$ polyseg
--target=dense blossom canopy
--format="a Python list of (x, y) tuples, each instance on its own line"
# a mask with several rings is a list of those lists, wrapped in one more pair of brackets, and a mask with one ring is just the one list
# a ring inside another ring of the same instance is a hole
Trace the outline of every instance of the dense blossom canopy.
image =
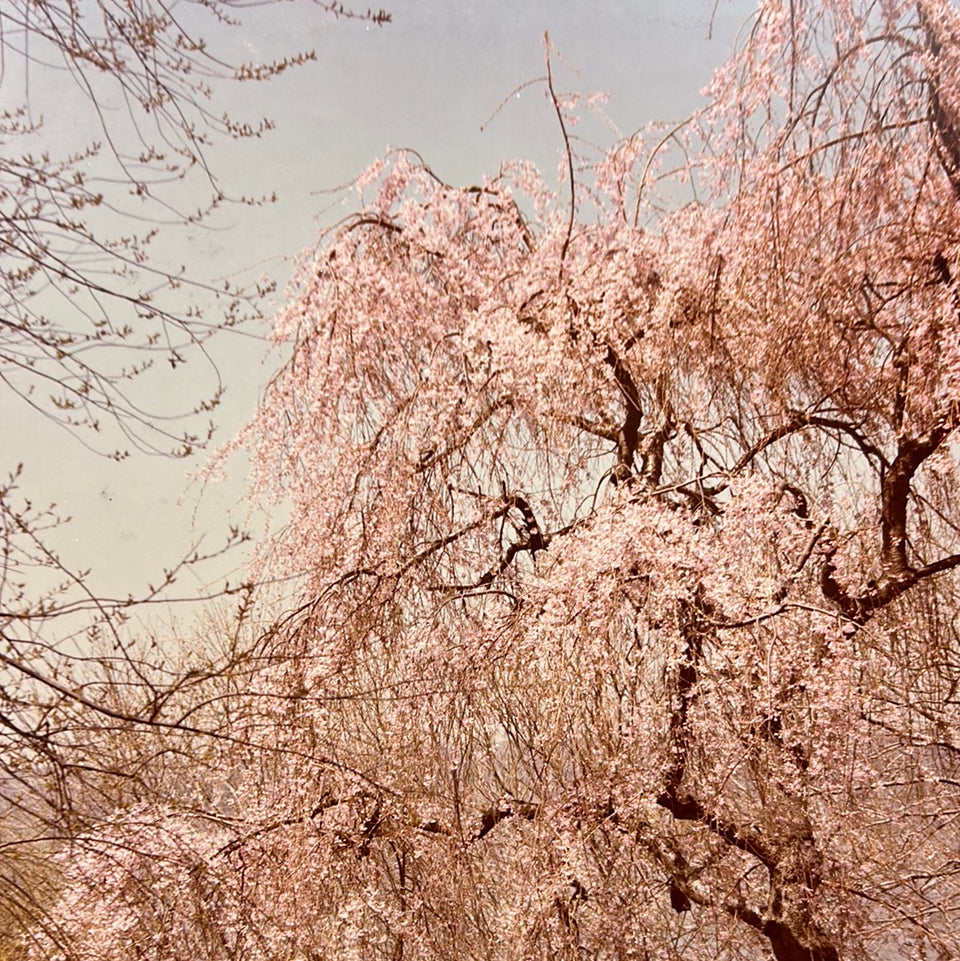
[[(132, 942), (149, 958), (765, 958), (794, 961), (960, 955), (958, 678), (956, 566), (960, 565), (954, 436), (960, 415), (960, 18), (947, 2), (764, 2), (733, 59), (713, 80), (705, 109), (671, 134), (637, 134), (556, 193), (519, 163), (467, 190), (447, 185), (411, 152), (392, 153), (358, 180), (363, 210), (330, 233), (301, 267), (296, 295), (275, 320), (274, 337), (291, 350), (241, 443), (254, 453), (256, 491), (291, 505), (290, 521), (262, 555), (262, 571), (301, 578), (300, 605), (262, 638), (254, 681), (233, 700), (222, 736), (224, 783), (173, 806), (132, 813), (122, 857), (90, 836), (72, 867), (58, 922), (81, 958), (127, 958)], [(165, 883), (181, 877), (213, 891), (181, 901), (192, 936), (143, 940), (166, 903)], [(110, 887), (133, 905), (88, 928), (85, 914), (104, 857), (143, 882)], [(571, 119), (549, 85), (565, 138)], [(170, 834), (173, 856), (159, 853), (154, 837)]]

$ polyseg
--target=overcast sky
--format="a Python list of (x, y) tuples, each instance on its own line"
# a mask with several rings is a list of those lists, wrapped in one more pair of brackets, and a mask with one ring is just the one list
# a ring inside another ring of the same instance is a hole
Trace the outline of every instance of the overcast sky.
[[(699, 92), (728, 54), (755, 4), (748, 0), (383, 0), (394, 21), (381, 27), (331, 17), (304, 3), (254, 9), (228, 42), (239, 59), (271, 58), (285, 51), (315, 47), (318, 60), (269, 84), (244, 84), (218, 90), (214, 111), (274, 119), (277, 129), (254, 144), (220, 145), (209, 158), (230, 189), (248, 194), (278, 192), (280, 201), (264, 209), (235, 209), (185, 240), (180, 254), (211, 276), (249, 267), (284, 278), (291, 258), (316, 239), (318, 225), (335, 218), (337, 195), (328, 191), (352, 178), (389, 146), (414, 147), (445, 181), (465, 185), (497, 170), (501, 159), (532, 159), (552, 179), (563, 146), (542, 85), (522, 85), (544, 74), (544, 31), (563, 61), (555, 66), (555, 85), (564, 91), (607, 92), (606, 117), (587, 126), (588, 135), (609, 144), (652, 121), (680, 119), (699, 105)], [(202, 467), (202, 456), (188, 462), (135, 457), (120, 465), (100, 458), (8, 396), (0, 394), (0, 472), (25, 462), (24, 488), (36, 500), (56, 501), (74, 519), (55, 539), (67, 564), (92, 569), (91, 582), (98, 591), (123, 596), (135, 594), (203, 534), (211, 546), (232, 519), (243, 522), (244, 464), (234, 463), (224, 484), (188, 487), (186, 472)], [(279, 362), (257, 338), (226, 336), (215, 347), (216, 358), (228, 392), (218, 419), (217, 442), (225, 442), (254, 410), (260, 391)], [(44, 106), (44, 137), (53, 150), (78, 146), (91, 136), (92, 120), (81, 98), (72, 98), (62, 89), (63, 78), (33, 69), (30, 96)], [(232, 563), (209, 566), (183, 589), (221, 582), (241, 560), (239, 554)], [(5, 74), (0, 106), (11, 106), (16, 91)], [(191, 385), (169, 381), (157, 389), (179, 391)]]

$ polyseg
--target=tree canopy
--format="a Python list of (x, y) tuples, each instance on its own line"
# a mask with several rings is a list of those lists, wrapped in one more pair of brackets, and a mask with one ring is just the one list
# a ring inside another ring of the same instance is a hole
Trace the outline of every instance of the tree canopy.
[(63, 849), (61, 886), (47, 927), (32, 931), (34, 956), (122, 959), (134, 943), (144, 958), (775, 958), (780, 961), (954, 957), (960, 953), (958, 682), (957, 569), (960, 564), (955, 437), (960, 415), (960, 17), (948, 2), (764, 0), (700, 112), (669, 132), (638, 134), (588, 164), (571, 150), (572, 107), (546, 81), (570, 175), (556, 190), (523, 163), (466, 189), (445, 183), (411, 151), (390, 154), (358, 179), (364, 209), (326, 234), (301, 263), (295, 296), (273, 322), (273, 336), (291, 351), (238, 445), (253, 454), (255, 491), (291, 505), (290, 521), (261, 552), (259, 575), (299, 578), (297, 604), (258, 633), (239, 672), (198, 682), (207, 695), (159, 703), (150, 723), (165, 766)]

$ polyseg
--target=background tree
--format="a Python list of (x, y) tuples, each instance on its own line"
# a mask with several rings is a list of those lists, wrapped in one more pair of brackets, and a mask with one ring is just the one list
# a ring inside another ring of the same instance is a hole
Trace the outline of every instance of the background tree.
[[(217, 176), (216, 150), (237, 140), (259, 137), (272, 122), (227, 116), (217, 105), (217, 94), (226, 83), (267, 80), (314, 57), (309, 50), (295, 50), (275, 63), (235, 62), (229, 37), (248, 4), (242, 0), (217, 0), (172, 4), (151, 0), (9, 0), (0, 9), (0, 270), (0, 379), (5, 419), (45, 416), (65, 426), (80, 442), (119, 460), (134, 452), (184, 457), (207, 441), (222, 385), (205, 346), (209, 338), (255, 316), (268, 284), (242, 289), (214, 280), (202, 265), (173, 260), (171, 240), (206, 222), (226, 205), (269, 203), (269, 197), (229, 197)], [(169, 711), (179, 710), (200, 676), (212, 673), (210, 653), (178, 656), (128, 639), (122, 625), (136, 604), (160, 599), (186, 565), (202, 560), (198, 552), (158, 570), (155, 585), (137, 596), (101, 597), (91, 587), (87, 573), (62, 562), (49, 536), (65, 519), (31, 495), (30, 467), (18, 466), (8, 437), (0, 491), (0, 767), (0, 946), (43, 914), (51, 848), (92, 818), (99, 820), (125, 796), (117, 784), (149, 782), (137, 769), (134, 733), (146, 726), (172, 735)], [(77, 101), (88, 108), (91, 125), (74, 146), (58, 153)], [(157, 391), (157, 383), (188, 362), (207, 371), (191, 377), (191, 389)], [(384, 23), (386, 12), (351, 12), (338, 3), (313, 3), (311, 11)], [(35, 93), (53, 75), (62, 80), (54, 110), (44, 118)]]
[[(133, 940), (146, 957), (775, 958), (779, 961), (958, 956), (957, 857), (958, 543), (954, 437), (958, 419), (957, 176), (958, 16), (948, 3), (767, 3), (761, 5), (736, 55), (711, 85), (708, 107), (666, 137), (631, 137), (578, 178), (569, 146), (570, 104), (546, 81), (566, 145), (570, 182), (554, 193), (523, 164), (468, 190), (445, 185), (413, 154), (393, 154), (359, 180), (366, 208), (327, 235), (299, 271), (300, 293), (275, 321), (273, 336), (293, 349), (241, 443), (256, 455), (256, 488), (292, 503), (292, 521), (262, 558), (269, 570), (302, 575), (302, 604), (262, 636), (255, 676), (230, 706), (235, 743), (221, 741), (223, 777), (186, 811), (155, 805), (119, 815), (68, 853), (70, 886), (53, 916), (81, 955), (123, 958)], [(154, 937), (171, 910), (189, 933), (182, 947)], [(171, 905), (170, 892), (188, 882), (211, 887)], [(90, 920), (109, 869), (110, 909)], [(149, 860), (136, 855), (143, 832), (155, 838)]]
[[(0, 165), (0, 199), (3, 203), (2, 368), (4, 383), (29, 405), (68, 425), (100, 431), (111, 421), (134, 448), (183, 454), (205, 438), (193, 425), (183, 433), (141, 406), (127, 393), (134, 378), (159, 360), (176, 368), (214, 333), (240, 321), (253, 293), (220, 288), (213, 319), (204, 316), (197, 292), (213, 284), (197, 268), (150, 256), (158, 235), (198, 223), (227, 202), (262, 203), (270, 197), (226, 197), (209, 154), (215, 144), (260, 136), (272, 126), (270, 119), (235, 119), (218, 111), (213, 95), (224, 82), (266, 81), (315, 56), (306, 50), (272, 63), (230, 63), (229, 28), (239, 28), (244, 0), (184, 3), (45, 0), (38, 3), (13, 0), (0, 12), (0, 45), (7, 98), (23, 97), (23, 105), (6, 109), (0, 128), (4, 157)], [(29, 102), (31, 83), (53, 72), (67, 79), (66, 100), (75, 86), (91, 103), (98, 127), (67, 155), (19, 153), (20, 144), (35, 145), (28, 135), (51, 127)], [(387, 22), (384, 11), (358, 14), (337, 3), (311, 3), (328, 14)], [(195, 399), (197, 414), (215, 407), (219, 394)], [(185, 308), (184, 284), (195, 289)], [(116, 458), (129, 455), (123, 446), (111, 452)]]

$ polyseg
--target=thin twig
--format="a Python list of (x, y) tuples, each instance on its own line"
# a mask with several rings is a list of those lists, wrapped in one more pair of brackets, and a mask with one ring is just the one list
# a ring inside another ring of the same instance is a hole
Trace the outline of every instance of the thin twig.
[(546, 51), (547, 83), (550, 96), (557, 115), (565, 147), (568, 171), (570, 194), (570, 209), (566, 236), (561, 250), (560, 261), (560, 276), (562, 277), (565, 257), (571, 240), (575, 216), (575, 180), (573, 166), (573, 158), (570, 142), (559, 103), (553, 86), (550, 53), (550, 46), (549, 33), (545, 32), (544, 39)]

